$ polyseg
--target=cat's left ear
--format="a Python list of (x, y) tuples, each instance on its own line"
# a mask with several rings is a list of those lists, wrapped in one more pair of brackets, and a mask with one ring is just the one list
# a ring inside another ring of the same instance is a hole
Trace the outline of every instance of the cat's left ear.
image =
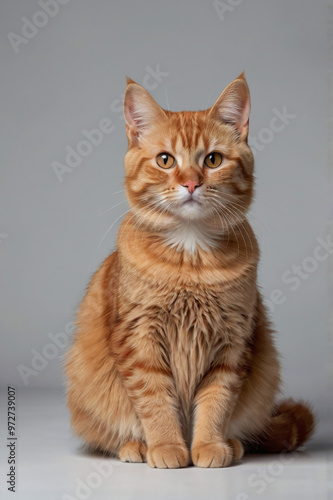
[(128, 77), (127, 79), (127, 86), (124, 97), (124, 113), (126, 124), (126, 128), (128, 137), (134, 144), (139, 142), (142, 137), (155, 125), (166, 119), (167, 117), (164, 111), (155, 101), (151, 96), (148, 91)]
[(215, 103), (210, 109), (209, 114), (220, 120), (224, 123), (232, 124), (236, 127), (240, 134), (241, 139), (246, 141), (247, 139), (249, 128), (250, 102), (250, 92), (245, 77), (244, 71), (239, 77), (229, 84), (219, 97)]

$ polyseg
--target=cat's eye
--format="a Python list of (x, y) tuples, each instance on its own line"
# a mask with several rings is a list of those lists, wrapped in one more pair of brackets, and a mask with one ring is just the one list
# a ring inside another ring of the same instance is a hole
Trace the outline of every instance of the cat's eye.
[(173, 167), (175, 164), (175, 158), (171, 155), (168, 153), (162, 152), (164, 153), (160, 153), (156, 158), (156, 161), (159, 166), (164, 169), (168, 169)]
[(212, 152), (205, 157), (204, 161), (204, 165), (210, 168), (214, 169), (220, 166), (223, 160), (223, 155), (217, 152)]

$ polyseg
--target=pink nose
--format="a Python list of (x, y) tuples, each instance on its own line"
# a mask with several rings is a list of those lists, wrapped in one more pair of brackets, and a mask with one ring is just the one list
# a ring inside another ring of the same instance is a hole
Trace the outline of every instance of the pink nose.
[(187, 188), (190, 194), (193, 194), (196, 188), (200, 186), (200, 184), (196, 181), (188, 181), (181, 185)]

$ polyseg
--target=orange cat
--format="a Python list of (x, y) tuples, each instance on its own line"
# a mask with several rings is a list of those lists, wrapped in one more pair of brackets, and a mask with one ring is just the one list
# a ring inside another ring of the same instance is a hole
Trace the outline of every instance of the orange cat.
[(247, 143), (250, 103), (248, 87), (243, 73), (229, 85), (210, 109), (196, 112), (171, 112), (160, 108), (144, 88), (129, 79), (124, 100), (124, 109), (129, 146), (125, 159), (127, 196), (131, 209), (120, 227), (116, 251), (107, 258), (93, 277), (79, 311), (75, 341), (67, 356), (68, 400), (74, 431), (93, 447), (117, 455), (124, 462), (147, 462), (151, 467), (166, 468), (185, 467), (191, 463), (200, 467), (224, 467), (243, 455), (244, 448), (273, 452), (293, 449), (303, 444), (313, 431), (313, 417), (306, 405), (289, 400), (277, 405), (276, 400), (280, 383), (280, 369), (271, 329), (257, 286), (258, 244), (246, 217), (253, 193), (253, 155)]

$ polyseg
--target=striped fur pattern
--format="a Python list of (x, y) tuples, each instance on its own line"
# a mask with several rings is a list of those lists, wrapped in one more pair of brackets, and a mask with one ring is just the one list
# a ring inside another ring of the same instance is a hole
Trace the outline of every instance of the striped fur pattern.
[[(255, 446), (262, 451), (289, 450), (301, 445), (313, 431), (313, 417), (306, 405), (289, 401), (278, 406), (276, 402), (280, 384), (280, 369), (271, 329), (256, 283), (259, 252), (257, 241), (246, 216), (253, 194), (253, 155), (247, 144), (250, 103), (248, 87), (243, 74), (229, 85), (210, 109), (196, 112), (170, 112), (159, 107), (145, 89), (129, 79), (124, 100), (124, 108), (129, 145), (125, 160), (126, 188), (130, 209), (119, 230), (116, 251), (107, 258), (92, 279), (78, 313), (75, 340), (67, 356), (68, 401), (74, 431), (91, 446), (117, 456), (127, 462), (147, 462), (151, 467), (166, 468), (184, 467), (191, 463), (200, 467), (223, 467), (242, 457), (245, 447)], [(165, 152), (175, 160), (170, 169), (161, 167), (155, 158)], [(212, 152), (220, 154), (223, 162), (215, 168), (208, 167), (205, 158)]]

